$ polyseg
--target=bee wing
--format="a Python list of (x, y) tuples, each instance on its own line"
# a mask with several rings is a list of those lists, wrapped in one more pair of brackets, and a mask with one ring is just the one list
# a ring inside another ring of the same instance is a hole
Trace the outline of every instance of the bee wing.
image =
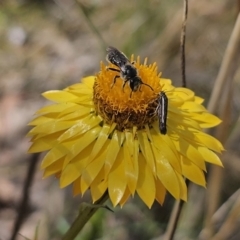
[(117, 49), (113, 47), (110, 46), (106, 49), (107, 53), (106, 59), (109, 63), (110, 62), (116, 66), (120, 68), (121, 68), (127, 64), (131, 63), (130, 62), (124, 53), (121, 52)]

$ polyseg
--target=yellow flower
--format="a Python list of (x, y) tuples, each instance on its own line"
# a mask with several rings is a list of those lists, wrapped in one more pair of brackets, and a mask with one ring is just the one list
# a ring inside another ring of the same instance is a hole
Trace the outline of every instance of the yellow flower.
[[(123, 82), (122, 78), (117, 78), (116, 83), (112, 85), (116, 72), (110, 70), (101, 62), (101, 70), (96, 76), (86, 77), (79, 83), (73, 85), (61, 91), (50, 91), (43, 93), (44, 97), (56, 103), (42, 108), (37, 113), (37, 117), (29, 124), (35, 127), (27, 134), (32, 137), (32, 144), (29, 150), (30, 153), (48, 151), (42, 162), (41, 167), (44, 171), (44, 178), (55, 174), (60, 180), (60, 187), (64, 187), (72, 183), (74, 195), (83, 194), (90, 189), (93, 202), (97, 201), (107, 190), (114, 207), (119, 203), (122, 207), (130, 197), (137, 193), (150, 209), (155, 199), (162, 205), (167, 191), (176, 199), (187, 200), (187, 188), (185, 182), (185, 177), (198, 185), (205, 186), (204, 172), (206, 168), (206, 162), (222, 166), (221, 162), (215, 152), (219, 153), (224, 149), (218, 140), (203, 132), (203, 128), (208, 128), (218, 125), (221, 121), (215, 116), (209, 113), (202, 105), (203, 99), (196, 96), (191, 90), (184, 88), (175, 88), (170, 80), (161, 78), (157, 71), (156, 63), (147, 66), (147, 60), (141, 65), (139, 57), (134, 64), (143, 82), (151, 86), (141, 85), (141, 89), (135, 92), (130, 96), (131, 90), (128, 84), (122, 89)], [(161, 134), (159, 130), (159, 121), (157, 111), (159, 92), (164, 91), (168, 99), (167, 134)], [(109, 67), (114, 67), (110, 63)]]

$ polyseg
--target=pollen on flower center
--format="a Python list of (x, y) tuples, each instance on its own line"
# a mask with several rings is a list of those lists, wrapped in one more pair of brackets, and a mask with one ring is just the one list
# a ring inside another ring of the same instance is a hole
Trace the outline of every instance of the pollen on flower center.
[[(123, 87), (124, 80), (121, 78), (117, 78), (115, 84), (113, 85), (114, 77), (120, 73), (110, 70), (101, 62), (101, 71), (97, 74), (94, 86), (94, 95), (93, 99), (97, 113), (104, 119), (106, 123), (110, 124), (114, 122), (117, 124), (117, 129), (122, 131), (123, 130), (135, 126), (139, 129), (143, 128), (145, 124), (151, 124), (156, 118), (156, 108), (158, 104), (158, 95), (162, 88), (159, 81), (159, 75), (157, 72), (157, 64), (147, 65), (145, 60), (144, 65), (140, 64), (140, 60), (139, 57), (134, 65), (138, 70), (138, 75), (143, 82), (151, 86), (152, 88), (142, 84), (139, 90), (131, 94), (131, 89), (128, 83)], [(115, 66), (111, 65), (109, 67), (116, 68)]]

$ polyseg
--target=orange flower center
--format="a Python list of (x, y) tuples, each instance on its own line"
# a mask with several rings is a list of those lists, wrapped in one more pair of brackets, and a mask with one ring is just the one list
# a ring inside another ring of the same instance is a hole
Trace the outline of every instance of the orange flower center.
[(146, 61), (142, 66), (139, 57), (134, 65), (138, 71), (138, 75), (141, 79), (143, 83), (148, 84), (149, 86), (141, 84), (137, 91), (133, 92), (129, 84), (130, 80), (126, 83), (124, 89), (123, 86), (125, 80), (120, 77), (116, 78), (116, 82), (114, 84), (114, 78), (116, 75), (120, 76), (120, 73), (110, 70), (109, 67), (119, 69), (115, 66), (110, 64), (107, 68), (102, 62), (101, 64), (101, 71), (97, 74), (94, 86), (94, 102), (97, 113), (109, 124), (116, 122), (118, 130), (122, 131), (127, 128), (131, 128), (135, 126), (139, 129), (143, 129), (145, 124), (151, 124), (156, 118), (156, 110), (158, 103), (158, 97), (162, 87), (160, 83), (160, 76), (157, 72), (156, 63), (147, 66)]

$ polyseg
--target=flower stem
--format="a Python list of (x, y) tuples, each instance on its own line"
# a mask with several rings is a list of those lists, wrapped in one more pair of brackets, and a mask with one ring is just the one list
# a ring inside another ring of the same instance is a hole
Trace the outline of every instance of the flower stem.
[(187, 87), (186, 78), (186, 72), (185, 55), (185, 51), (186, 33), (186, 27), (188, 11), (188, 0), (184, 0), (183, 18), (182, 23), (181, 38), (180, 42), (181, 48), (181, 62), (182, 80), (182, 87)]
[(97, 201), (94, 204), (84, 203), (81, 204), (79, 209), (79, 213), (77, 217), (69, 229), (63, 237), (62, 240), (74, 240), (75, 238), (89, 220), (93, 215), (99, 208), (105, 208), (109, 210), (111, 210), (110, 208), (104, 205), (101, 204), (104, 204), (108, 199), (108, 194), (106, 191), (105, 194)]
[[(185, 202), (182, 200), (177, 200), (179, 201), (175, 201), (175, 203), (173, 209), (171, 213), (170, 219), (168, 224), (167, 229), (164, 235), (164, 240), (173, 240), (175, 232), (176, 232), (177, 227), (180, 216)], [(190, 183), (190, 182), (187, 178), (186, 180), (186, 184), (188, 188)]]

